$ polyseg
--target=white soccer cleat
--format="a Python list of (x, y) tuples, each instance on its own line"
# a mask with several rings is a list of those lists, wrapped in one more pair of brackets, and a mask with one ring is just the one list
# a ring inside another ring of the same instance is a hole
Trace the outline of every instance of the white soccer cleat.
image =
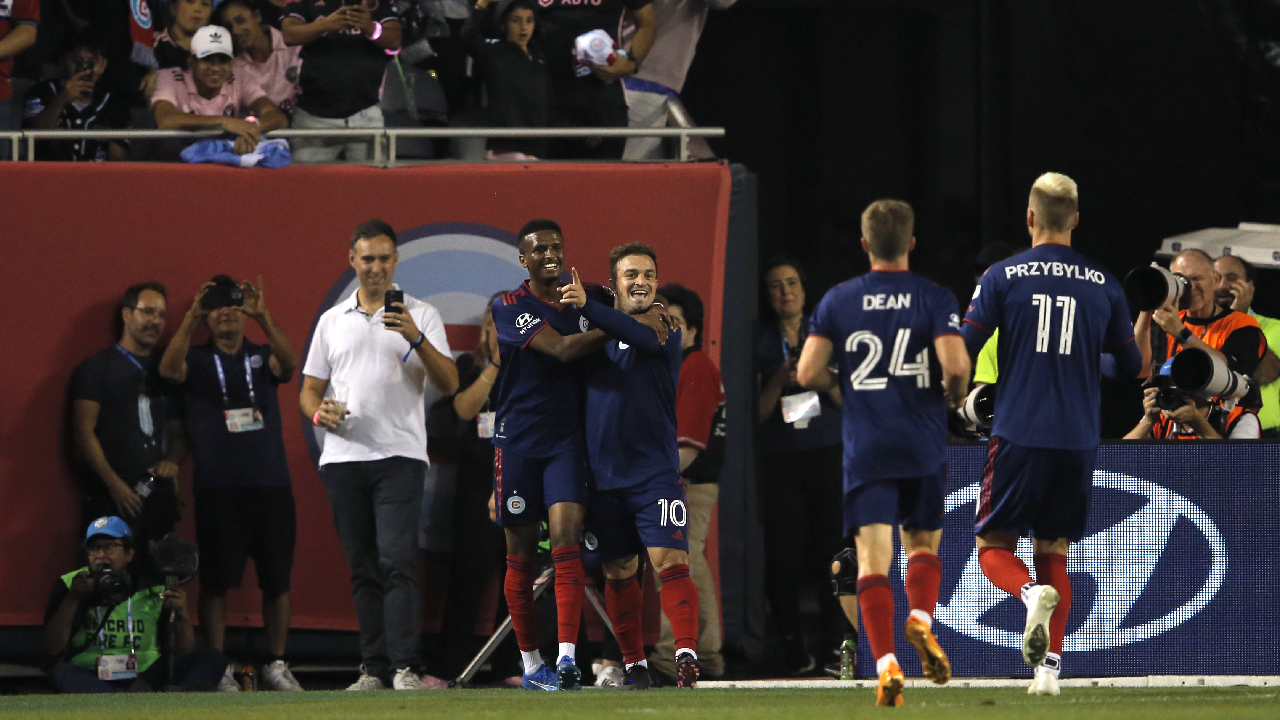
[(422, 684), (421, 677), (407, 667), (396, 671), (393, 680), (393, 690), (422, 690)]
[(302, 687), (290, 670), (287, 662), (283, 660), (275, 660), (265, 667), (263, 673), (264, 684), (270, 689), (278, 691), (303, 691)]
[(1024, 661), (1029, 667), (1038, 668), (1044, 660), (1049, 646), (1049, 620), (1060, 599), (1059, 591), (1048, 585), (1037, 585), (1028, 590), (1025, 600), (1028, 610), (1022, 645), (1022, 653)]
[(217, 686), (217, 691), (222, 692), (241, 692), (242, 689), (236, 680), (231, 666), (229, 664), (224, 673)]
[(1058, 680), (1058, 676), (1053, 671), (1046, 667), (1041, 666), (1036, 668), (1033, 680), (1028, 690), (1028, 695), (1039, 695), (1056, 696), (1060, 694), (1060, 690)]
[(377, 677), (368, 675), (364, 665), (360, 665), (361, 674), (357, 681), (347, 688), (348, 691), (369, 691), (386, 689), (383, 681)]

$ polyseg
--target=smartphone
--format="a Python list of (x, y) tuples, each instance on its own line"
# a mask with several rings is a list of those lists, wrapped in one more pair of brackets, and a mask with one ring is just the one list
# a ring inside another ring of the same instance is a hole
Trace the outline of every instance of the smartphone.
[(96, 63), (94, 61), (82, 59), (77, 59), (72, 75), (78, 75), (87, 71), (92, 71), (95, 67)]
[(384, 297), (384, 313), (398, 311), (394, 306), (395, 303), (404, 304), (404, 292), (399, 289), (392, 288), (387, 290)]

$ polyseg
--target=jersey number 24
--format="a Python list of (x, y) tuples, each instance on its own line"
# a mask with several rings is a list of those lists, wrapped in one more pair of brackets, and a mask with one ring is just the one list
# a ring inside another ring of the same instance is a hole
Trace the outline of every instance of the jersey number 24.
[[(857, 391), (886, 389), (888, 381), (888, 377), (870, 377), (871, 372), (879, 362), (883, 354), (884, 342), (877, 336), (868, 330), (858, 330), (847, 337), (844, 350), (849, 353), (857, 352), (859, 346), (866, 345), (868, 353), (849, 378), (852, 390)], [(911, 328), (899, 328), (896, 335), (889, 363), (888, 371), (890, 375), (902, 377), (915, 377), (917, 388), (930, 388), (930, 379), (928, 347), (917, 354), (914, 362), (906, 362), (907, 349), (911, 335)]]

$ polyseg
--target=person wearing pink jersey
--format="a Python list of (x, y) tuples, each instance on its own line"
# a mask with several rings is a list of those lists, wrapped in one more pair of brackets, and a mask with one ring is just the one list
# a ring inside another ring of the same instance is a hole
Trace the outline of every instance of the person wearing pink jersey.
[(283, 112), (291, 117), (300, 89), (298, 84), (301, 68), (301, 46), (289, 46), (285, 42), (281, 31), (265, 23), (261, 13), (252, 0), (224, 0), (216, 10), (223, 26), (231, 30), (236, 52), (234, 67), (237, 76), (243, 76), (257, 83)]
[(232, 44), (230, 31), (218, 26), (204, 26), (193, 35), (191, 46), (192, 52), (187, 71), (172, 68), (160, 73), (152, 100), (152, 109), (159, 129), (222, 129), (236, 136), (233, 152), (241, 154), (255, 150), (262, 132), (287, 127), (288, 119), (258, 84), (243, 76), (235, 76), (232, 72)]

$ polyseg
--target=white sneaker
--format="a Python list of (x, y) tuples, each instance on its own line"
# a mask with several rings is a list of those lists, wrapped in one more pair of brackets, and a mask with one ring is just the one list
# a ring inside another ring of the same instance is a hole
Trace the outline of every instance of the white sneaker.
[(1022, 645), (1022, 653), (1024, 661), (1029, 667), (1038, 668), (1044, 660), (1049, 646), (1049, 620), (1060, 599), (1059, 591), (1048, 585), (1036, 585), (1028, 591), (1025, 600), (1028, 610)]
[(1058, 682), (1058, 676), (1053, 671), (1046, 667), (1041, 666), (1036, 668), (1034, 678), (1028, 690), (1028, 695), (1041, 695), (1056, 696), (1060, 694), (1060, 690)]
[(618, 689), (622, 688), (625, 683), (625, 673), (623, 669), (618, 667), (605, 667), (596, 673), (595, 687)]
[(365, 665), (360, 665), (361, 674), (357, 681), (347, 688), (348, 691), (362, 691), (381, 690), (386, 688), (382, 680), (374, 676), (371, 676), (366, 673)]
[(243, 690), (235, 679), (231, 665), (229, 664), (226, 669), (216, 688), (220, 692), (240, 692)]
[(290, 670), (287, 662), (279, 659), (270, 663), (264, 668), (263, 676), (265, 688), (280, 691), (303, 691), (302, 687)]
[(421, 677), (414, 672), (410, 668), (406, 667), (396, 671), (393, 680), (393, 690), (422, 690)]

